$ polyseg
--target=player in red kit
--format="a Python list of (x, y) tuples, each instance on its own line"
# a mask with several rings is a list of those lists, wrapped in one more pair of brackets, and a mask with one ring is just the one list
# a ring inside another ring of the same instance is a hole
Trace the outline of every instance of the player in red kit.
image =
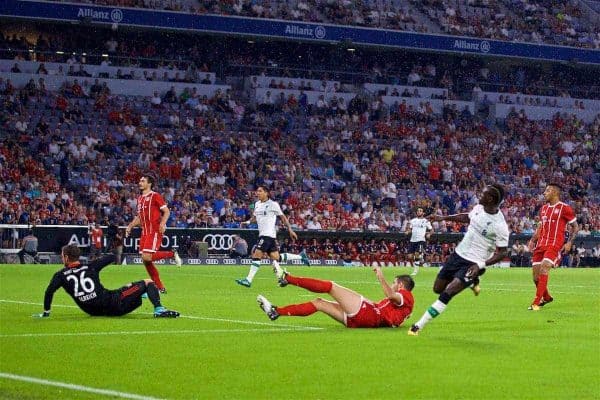
[(181, 266), (181, 259), (176, 250), (170, 251), (159, 251), (161, 244), (163, 235), (166, 229), (166, 225), (170, 212), (163, 197), (158, 193), (152, 190), (155, 183), (154, 178), (150, 175), (143, 175), (139, 181), (139, 188), (142, 194), (137, 198), (137, 215), (131, 223), (126, 227), (126, 236), (129, 236), (132, 228), (140, 226), (142, 230), (139, 245), (139, 251), (147, 271), (161, 293), (165, 293), (166, 290), (161, 280), (157, 269), (152, 261), (169, 258), (174, 258), (177, 266)]
[[(554, 300), (549, 293), (547, 287), (550, 269), (559, 264), (561, 251), (569, 252), (576, 237), (579, 229), (574, 211), (569, 205), (560, 200), (561, 186), (552, 182), (546, 186), (544, 197), (547, 203), (540, 209), (540, 224), (529, 242), (529, 247), (533, 251), (532, 262), (533, 281), (536, 286), (536, 294), (529, 310), (537, 311), (546, 304)], [(565, 244), (565, 232), (568, 224), (571, 230), (569, 239)]]
[(334, 282), (293, 276), (286, 273), (279, 281), (280, 286), (291, 284), (308, 290), (315, 293), (327, 293), (336, 301), (330, 301), (318, 298), (306, 303), (296, 304), (280, 307), (272, 305), (263, 295), (256, 297), (260, 307), (272, 321), (282, 316), (310, 316), (319, 310), (349, 328), (365, 328), (398, 327), (411, 315), (414, 303), (413, 296), (411, 292), (414, 287), (414, 280), (408, 275), (400, 275), (396, 276), (391, 286), (386, 281), (380, 267), (375, 267), (374, 270), (386, 297), (377, 303), (372, 302), (361, 295)]

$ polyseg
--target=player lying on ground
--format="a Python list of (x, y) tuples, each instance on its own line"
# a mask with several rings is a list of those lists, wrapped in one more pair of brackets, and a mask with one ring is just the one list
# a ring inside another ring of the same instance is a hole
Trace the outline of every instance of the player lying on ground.
[(242, 286), (251, 287), (254, 278), (260, 267), (263, 255), (267, 254), (272, 261), (272, 265), (276, 273), (281, 274), (282, 270), (279, 265), (279, 261), (286, 262), (290, 260), (301, 260), (305, 265), (310, 266), (310, 261), (304, 251), (297, 255), (295, 254), (285, 253), (280, 255), (279, 250), (279, 244), (276, 238), (277, 230), (276, 222), (278, 216), (288, 230), (290, 237), (296, 241), (297, 235), (293, 230), (289, 221), (281, 209), (279, 203), (269, 198), (269, 190), (265, 185), (259, 185), (256, 191), (256, 196), (259, 201), (255, 201), (253, 214), (250, 220), (242, 222), (242, 225), (246, 225), (256, 221), (259, 232), (259, 239), (252, 254), (252, 263), (250, 269), (246, 278), (235, 279), (236, 283)]
[(279, 279), (279, 286), (285, 286), (289, 284), (304, 288), (315, 293), (327, 293), (336, 300), (330, 301), (321, 298), (317, 298), (309, 302), (279, 307), (273, 305), (261, 294), (257, 298), (260, 307), (270, 319), (274, 320), (281, 316), (306, 316), (311, 315), (318, 311), (323, 312), (349, 328), (364, 328), (399, 327), (410, 315), (413, 308), (414, 300), (411, 292), (414, 287), (414, 280), (408, 275), (400, 275), (396, 276), (391, 286), (386, 282), (380, 267), (375, 267), (374, 270), (386, 297), (377, 303), (372, 302), (360, 294), (337, 284), (335, 282), (310, 278), (296, 277), (284, 272)]
[(62, 248), (62, 259), (65, 267), (55, 273), (46, 290), (44, 300), (44, 312), (40, 314), (35, 314), (34, 317), (49, 317), (54, 293), (61, 287), (71, 296), (80, 309), (92, 316), (121, 316), (132, 312), (142, 304), (142, 296), (145, 292), (154, 306), (154, 317), (176, 317), (180, 315), (178, 311), (169, 310), (162, 306), (158, 289), (152, 280), (148, 279), (131, 283), (117, 290), (107, 290), (100, 282), (99, 273), (103, 268), (114, 262), (114, 255), (107, 255), (88, 264), (79, 263), (80, 251), (76, 245), (67, 245)]
[(486, 266), (493, 265), (502, 260), (508, 253), (509, 230), (504, 217), (499, 207), (504, 198), (504, 188), (500, 185), (490, 185), (485, 187), (479, 198), (479, 204), (474, 207), (469, 214), (464, 213), (448, 216), (431, 216), (431, 219), (438, 221), (445, 220), (468, 223), (467, 232), (456, 248), (455, 253), (449, 256), (439, 273), (434, 283), (433, 291), (441, 296), (428, 308), (419, 321), (412, 325), (407, 334), (415, 336), (420, 332), (427, 323), (444, 311), (451, 299), (468, 287), (472, 285), (475, 295), (479, 294), (479, 276), (483, 274)]

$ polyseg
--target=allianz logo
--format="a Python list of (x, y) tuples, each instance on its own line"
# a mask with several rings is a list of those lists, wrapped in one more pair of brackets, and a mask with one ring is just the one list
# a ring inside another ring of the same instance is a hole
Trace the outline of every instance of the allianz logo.
[(122, 10), (118, 9), (113, 9), (110, 11), (106, 11), (98, 10), (91, 8), (79, 8), (77, 14), (77, 18), (89, 18), (99, 20), (111, 21), (115, 23), (120, 23), (123, 19), (123, 14)]
[(463, 50), (480, 51), (484, 53), (488, 53), (492, 47), (488, 41), (478, 41), (458, 40), (454, 40), (453, 48), (456, 49)]
[(312, 26), (303, 26), (288, 24), (286, 24), (285, 30), (285, 34), (290, 35), (302, 36), (309, 37), (313, 37), (319, 39), (325, 38), (326, 34), (326, 29), (322, 26), (310, 27)]

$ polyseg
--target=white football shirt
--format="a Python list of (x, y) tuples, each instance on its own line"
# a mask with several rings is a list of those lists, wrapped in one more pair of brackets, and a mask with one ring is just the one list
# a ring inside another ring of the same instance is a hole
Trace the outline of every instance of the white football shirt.
[(421, 242), (426, 241), (426, 236), (427, 230), (431, 230), (433, 229), (430, 221), (425, 218), (414, 218), (410, 220), (411, 234), (410, 242)]
[(259, 232), (259, 236), (266, 236), (276, 238), (276, 234), (277, 230), (276, 225), (277, 217), (283, 215), (280, 205), (275, 201), (270, 199), (264, 202), (256, 201), (254, 207), (254, 215), (256, 218)]
[(456, 248), (456, 253), (461, 257), (475, 263), (484, 262), (492, 256), (495, 252), (497, 247), (507, 247), (509, 240), (509, 230), (503, 214), (500, 210), (495, 214), (490, 214), (486, 213), (483, 206), (479, 204), (473, 208), (469, 214), (470, 222), (466, 234)]

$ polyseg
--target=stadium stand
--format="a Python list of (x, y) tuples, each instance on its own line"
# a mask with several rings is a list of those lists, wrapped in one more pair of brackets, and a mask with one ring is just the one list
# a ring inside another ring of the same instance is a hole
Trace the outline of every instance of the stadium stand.
[(360, 26), (418, 32), (446, 33), (456, 35), (486, 38), (501, 40), (553, 44), (589, 48), (600, 48), (600, 29), (597, 23), (599, 16), (597, 1), (588, 0), (584, 1), (574, 0), (559, 2), (544, 0), (504, 0), (495, 2), (487, 0), (400, 0), (387, 1), (329, 0), (296, 0), (292, 1), (272, 0), (240, 0), (224, 2), (205, 2), (193, 0), (97, 0), (93, 1), (69, 1), (75, 3), (158, 9), (201, 14), (234, 15), (249, 17)]

